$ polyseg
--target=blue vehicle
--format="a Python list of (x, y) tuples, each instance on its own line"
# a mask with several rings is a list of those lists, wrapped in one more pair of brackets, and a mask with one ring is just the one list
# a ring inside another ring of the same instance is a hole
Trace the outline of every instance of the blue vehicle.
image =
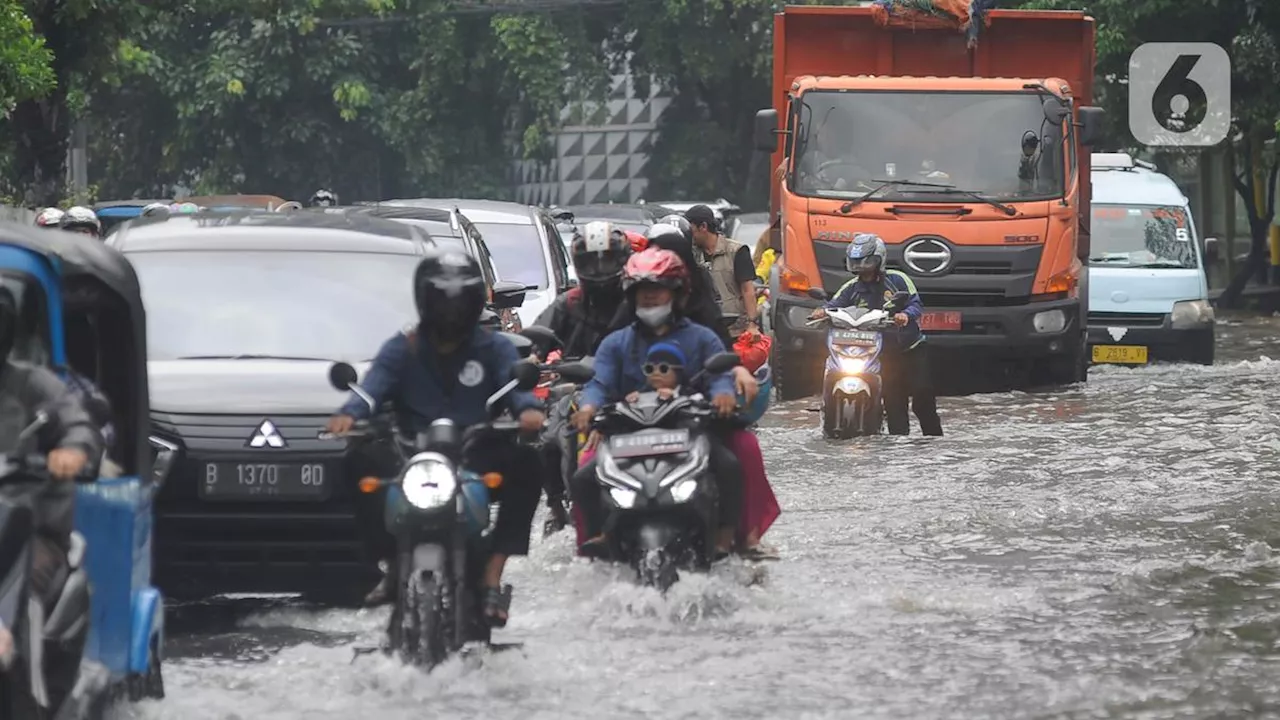
[[(491, 525), (489, 488), (501, 487), (501, 475), (479, 476), (461, 464), (469, 443), (496, 433), (517, 433), (520, 424), (514, 420), (497, 420), (462, 429), (447, 419), (438, 420), (416, 438), (406, 439), (396, 432), (386, 414), (380, 414), (368, 425), (351, 430), (347, 436), (377, 441), (391, 440), (402, 451), (402, 466), (395, 479), (364, 478), (359, 485), (362, 492), (386, 491), (386, 526), (396, 540), (398, 591), (388, 627), (388, 650), (399, 654), (405, 663), (431, 669), (471, 642), (490, 643), (490, 629), (482, 614), (483, 570), (489, 557), (487, 535)], [(522, 362), (515, 365), (512, 379), (486, 402), (489, 409), (512, 390), (533, 390), (540, 376), (537, 364)], [(374, 401), (357, 383), (356, 369), (345, 363), (334, 363), (329, 379), (335, 389), (354, 392), (377, 411)], [(508, 335), (519, 342), (516, 350), (526, 355), (533, 344), (522, 336)]]
[[(807, 322), (809, 326), (829, 325), (827, 341), (828, 356), (825, 362), (821, 413), (823, 432), (828, 438), (845, 439), (857, 436), (880, 434), (883, 423), (881, 358), (884, 342), (882, 331), (893, 327), (891, 316), (895, 306), (905, 303), (906, 293), (899, 293), (885, 303), (884, 309), (873, 310), (862, 308), (827, 309), (825, 317)], [(815, 288), (809, 292), (814, 299), (827, 300), (825, 291)]]
[[(145, 318), (135, 274), (123, 256), (96, 240), (77, 234), (0, 223), (0, 282), (19, 298), (20, 330), (12, 358), (46, 366), (63, 375), (91, 380), (109, 400), (111, 407), (89, 408), (96, 420), (112, 428), (114, 439), (102, 468), (107, 476), (78, 486), (75, 529), (69, 559), (70, 568), (57, 601), (48, 609), (27, 597), (29, 536), (12, 530), (24, 511), (0, 499), (0, 619), (15, 637), (16, 655), (0, 675), (0, 718), (78, 718), (100, 712), (109, 700), (125, 694), (132, 699), (163, 696), (161, 665), (164, 623), (163, 598), (151, 584), (151, 500), (172, 459), (172, 449), (149, 440)], [(10, 449), (0, 483), (19, 470), (39, 479), (42, 458), (18, 455)]]
[(1142, 365), (1155, 360), (1182, 361), (1211, 365), (1215, 355), (1214, 311), (1209, 302), (1203, 253), (1187, 198), (1170, 178), (1156, 171), (1155, 166), (1122, 153), (1093, 153), (1092, 162), (1091, 251), (1088, 272), (1088, 338), (1093, 363)]
[(131, 199), (127, 200), (100, 202), (93, 205), (92, 208), (98, 217), (102, 227), (102, 236), (105, 237), (123, 222), (139, 217), (147, 206), (154, 203), (161, 203), (168, 205), (173, 201), (168, 199)]

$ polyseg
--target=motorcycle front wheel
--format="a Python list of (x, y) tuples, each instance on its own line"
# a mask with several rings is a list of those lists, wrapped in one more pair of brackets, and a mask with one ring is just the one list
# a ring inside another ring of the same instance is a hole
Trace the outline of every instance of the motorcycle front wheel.
[(404, 662), (425, 668), (429, 670), (447, 659), (449, 653), (450, 621), (445, 595), (448, 590), (448, 584), (430, 572), (415, 572), (409, 578), (400, 594), (398, 612), (400, 623), (400, 653)]

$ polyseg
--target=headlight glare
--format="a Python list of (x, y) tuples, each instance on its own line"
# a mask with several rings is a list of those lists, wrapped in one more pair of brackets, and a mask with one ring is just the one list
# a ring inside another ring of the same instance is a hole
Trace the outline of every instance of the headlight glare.
[(425, 510), (438, 508), (447, 504), (453, 499), (457, 486), (457, 479), (452, 465), (442, 456), (432, 453), (423, 453), (410, 460), (402, 474), (401, 483), (406, 500), (415, 507)]

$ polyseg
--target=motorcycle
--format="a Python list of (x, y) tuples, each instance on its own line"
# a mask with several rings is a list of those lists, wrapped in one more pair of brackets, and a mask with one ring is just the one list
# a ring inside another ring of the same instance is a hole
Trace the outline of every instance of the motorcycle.
[[(808, 321), (809, 326), (830, 325), (827, 340), (828, 356), (825, 364), (821, 412), (824, 435), (834, 439), (847, 439), (851, 437), (880, 434), (883, 422), (881, 358), (884, 344), (883, 332), (894, 327), (892, 316), (897, 308), (904, 306), (909, 296), (901, 291), (885, 302), (883, 309), (851, 308), (829, 309), (825, 317)], [(826, 292), (816, 288), (809, 292), (816, 300), (827, 300)]]
[[(80, 713), (72, 693), (79, 676), (90, 623), (89, 579), (83, 566), (86, 544), (80, 533), (72, 533), (66, 573), (61, 578), (56, 601), (47, 608), (42, 599), (31, 595), (34, 519), (30, 508), (0, 497), (0, 626), (11, 633), (12, 646), (0, 649), (0, 717), (38, 720)], [(44, 455), (17, 453), (0, 458), (0, 485), (36, 485), (54, 481), (48, 477)], [(48, 415), (42, 412), (19, 435), (16, 447), (24, 448), (49, 421)]]
[[(411, 450), (396, 478), (364, 477), (359, 489), (367, 494), (386, 489), (386, 529), (396, 538), (399, 590), (388, 627), (388, 651), (398, 653), (404, 662), (431, 669), (471, 642), (489, 643), (491, 630), (482, 613), (483, 573), (488, 557), (488, 534), (491, 529), (490, 490), (501, 488), (502, 476), (494, 472), (482, 476), (462, 466), (462, 459), (472, 443), (518, 432), (519, 424), (513, 420), (494, 420), (461, 430), (450, 420), (440, 419), (413, 440)], [(514, 366), (511, 379), (485, 402), (491, 413), (498, 402), (513, 390), (532, 391), (540, 375), (535, 364), (521, 362)], [(330, 369), (330, 382), (337, 390), (352, 391), (372, 407), (376, 404), (357, 382), (356, 369), (345, 363), (337, 363)], [(366, 425), (347, 435), (371, 434)]]
[[(640, 583), (666, 592), (679, 578), (679, 568), (707, 569), (715, 557), (715, 533), (718, 526), (718, 491), (711, 473), (708, 425), (716, 412), (702, 394), (676, 396), (664, 402), (654, 391), (641, 393), (634, 402), (621, 401), (600, 409), (593, 422), (603, 438), (596, 449), (596, 476), (608, 516), (605, 527), (611, 559), (630, 563)], [(741, 362), (735, 353), (722, 353), (709, 358), (704, 370), (687, 383), (692, 388), (707, 374), (726, 373)]]

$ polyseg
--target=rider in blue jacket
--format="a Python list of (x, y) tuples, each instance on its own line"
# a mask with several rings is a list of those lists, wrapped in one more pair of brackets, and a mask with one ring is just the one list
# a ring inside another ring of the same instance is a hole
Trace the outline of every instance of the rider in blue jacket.
[[(587, 431), (595, 413), (604, 403), (620, 401), (633, 391), (648, 390), (648, 381), (643, 369), (650, 347), (661, 342), (675, 345), (682, 351), (686, 364), (682, 370), (685, 378), (697, 374), (709, 358), (726, 350), (714, 331), (682, 317), (682, 308), (687, 296), (689, 272), (683, 261), (672, 251), (652, 248), (631, 257), (625, 269), (624, 282), (629, 305), (635, 311), (633, 323), (608, 335), (597, 350), (594, 363), (595, 377), (584, 387), (581, 406), (573, 421), (580, 431)], [(726, 554), (731, 551), (737, 522), (741, 513), (741, 467), (736, 457), (720, 439), (712, 437), (710, 463), (719, 489), (721, 526), (717, 540), (717, 551)], [(587, 539), (582, 550), (590, 552), (601, 547), (604, 521), (593, 461), (574, 474), (571, 490), (575, 504), (583, 511)], [(708, 377), (708, 394), (713, 405), (722, 416), (733, 415), (736, 407), (736, 392), (732, 374), (724, 373)]]
[(886, 423), (891, 434), (909, 434), (908, 403), (909, 398), (923, 435), (943, 435), (928, 363), (926, 338), (919, 326), (923, 305), (912, 280), (904, 273), (886, 268), (887, 248), (880, 236), (869, 233), (857, 233), (849, 244), (846, 257), (846, 268), (856, 276), (844, 285), (823, 307), (815, 310), (810, 318), (824, 317), (827, 309), (851, 308), (882, 309), (887, 302), (901, 291), (907, 293), (908, 299), (892, 316), (897, 329), (885, 331), (885, 361), (882, 366), (883, 400)]
[[(475, 259), (459, 251), (448, 251), (424, 257), (414, 275), (414, 293), (420, 321), (415, 329), (394, 336), (382, 346), (362, 384), (377, 404), (393, 400), (401, 435), (412, 437), (438, 419), (448, 418), (461, 428), (490, 420), (484, 402), (509, 381), (512, 366), (520, 360), (512, 342), (477, 325), (486, 300), (485, 280)], [(485, 572), (485, 614), (496, 627), (506, 624), (512, 589), (500, 582), (507, 557), (528, 553), (530, 529), (540, 493), (540, 457), (530, 446), (504, 443), (473, 448), (473, 457), (465, 458), (469, 467), (478, 472), (500, 471), (505, 479), (497, 494), (502, 503), (491, 538), (493, 550)], [(506, 407), (519, 421), (523, 432), (536, 435), (546, 418), (532, 393), (516, 391), (505, 396)], [(372, 410), (363, 400), (353, 396), (328, 423), (328, 430), (336, 435), (349, 431), (356, 419), (369, 417)], [(385, 601), (393, 590), (395, 573), (391, 571), (366, 600), (372, 605)]]

